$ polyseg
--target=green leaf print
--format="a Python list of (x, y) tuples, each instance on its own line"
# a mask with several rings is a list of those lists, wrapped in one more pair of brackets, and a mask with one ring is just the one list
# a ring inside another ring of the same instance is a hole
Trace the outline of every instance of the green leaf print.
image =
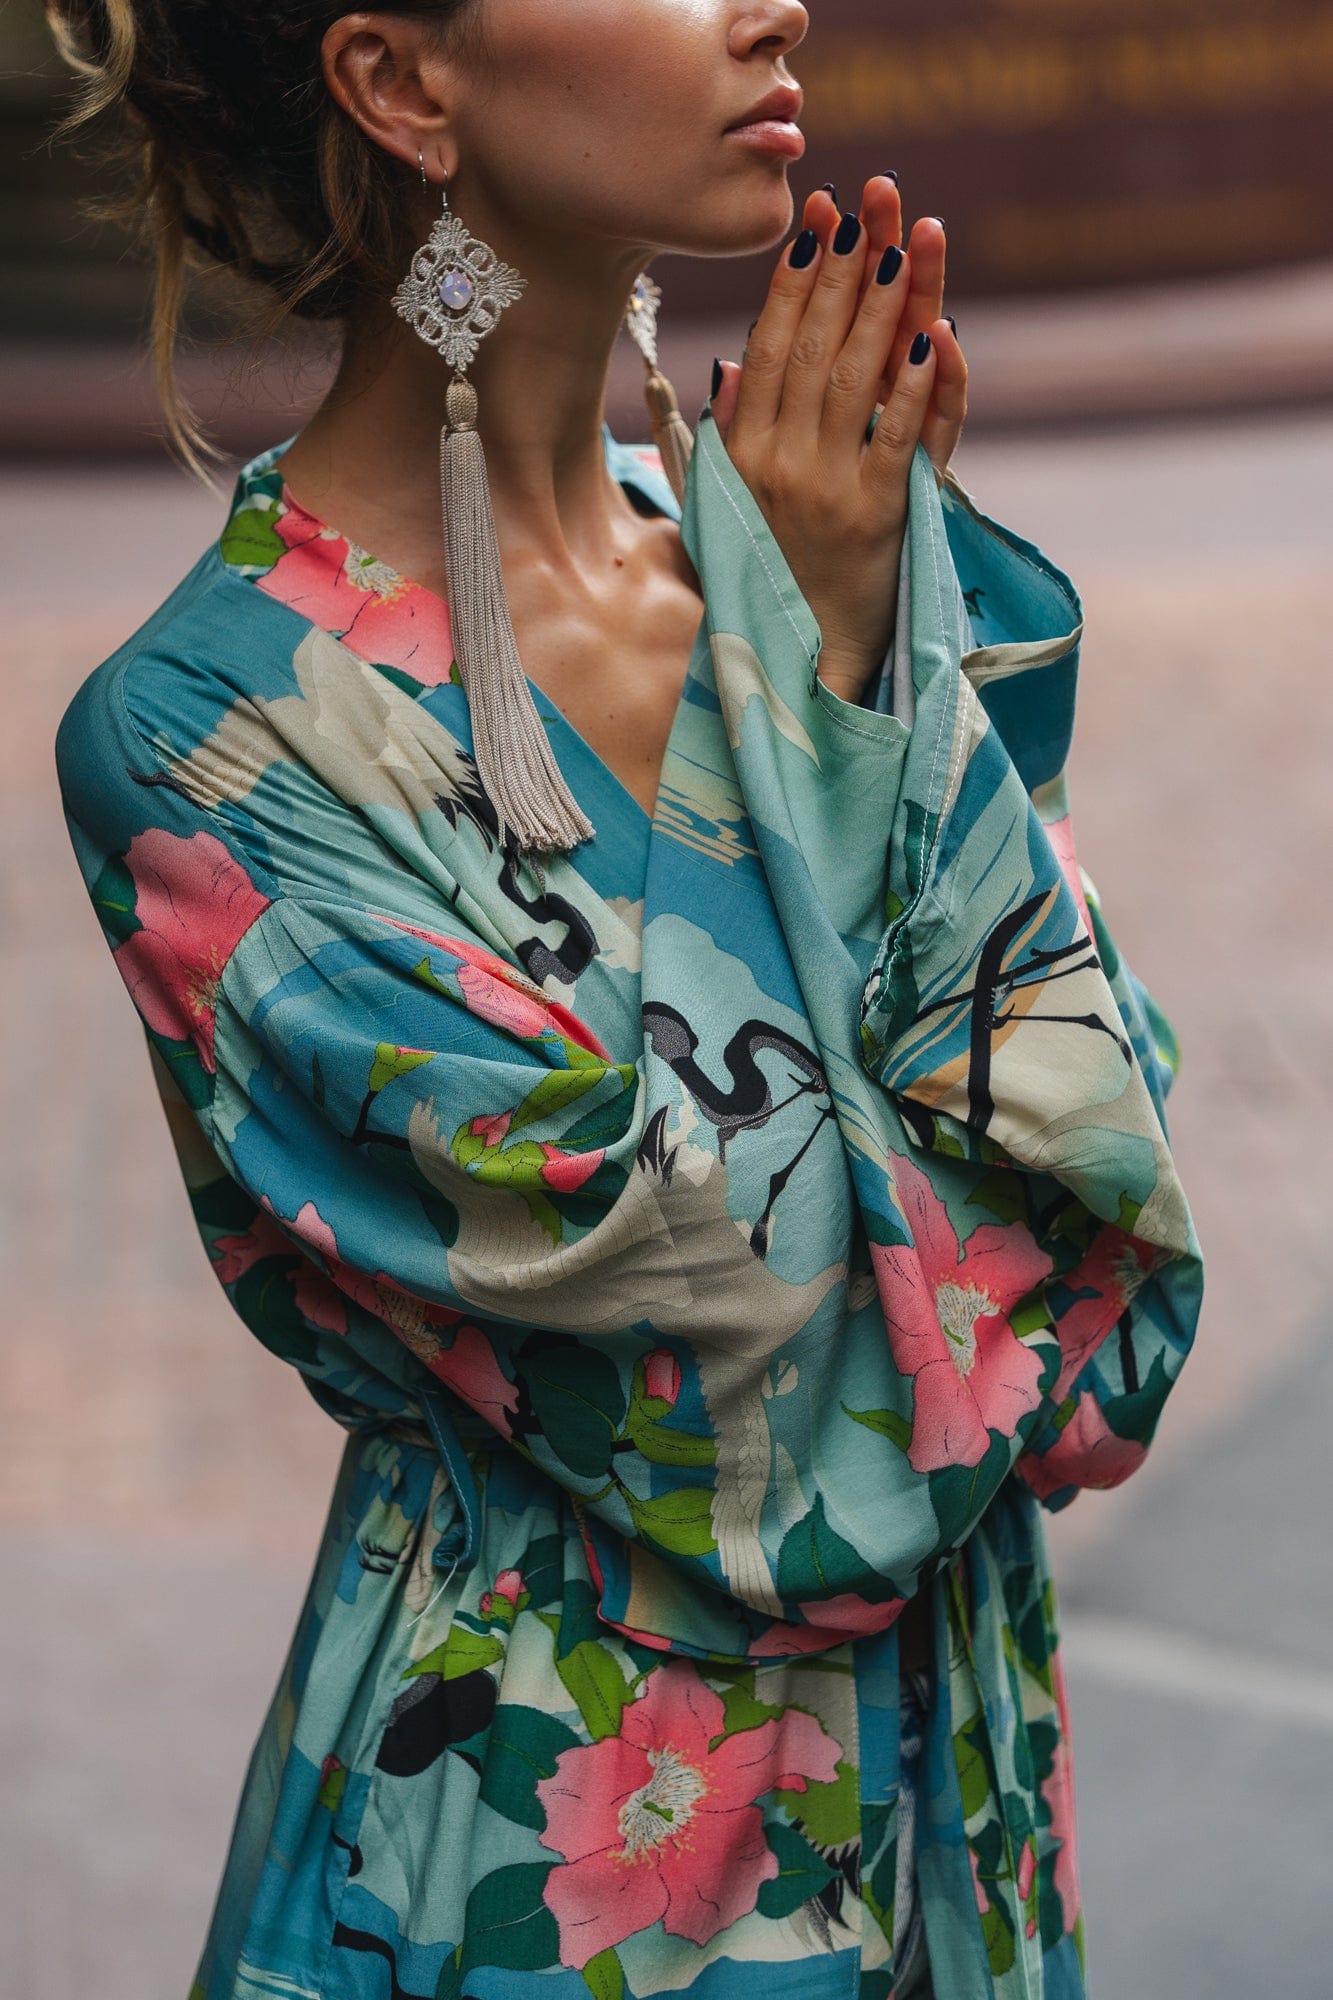
[(685, 1487), (646, 1501), (628, 1493), (626, 1498), (638, 1530), (669, 1552), (689, 1556), (700, 1556), (713, 1552), (717, 1546), (711, 1524), (712, 1493), (709, 1489)]
[(559, 1941), (556, 1920), (541, 1898), (554, 1862), (510, 1865), (484, 1876), (471, 1890), (466, 1908), (462, 1967), (466, 1971), (477, 1965), (527, 1971), (547, 1970), (559, 1960)]
[(399, 1047), (388, 1043), (379, 1043), (376, 1048), (368, 1080), (368, 1088), (371, 1093), (378, 1093), (391, 1081), (432, 1060), (431, 1052)]
[(764, 1917), (775, 1919), (789, 1916), (806, 1901), (820, 1892), (833, 1877), (834, 1871), (818, 1852), (793, 1828), (782, 1821), (772, 1821), (765, 1825), (765, 1835), (779, 1865), (778, 1875), (760, 1885), (757, 1908)]
[(615, 1951), (608, 1948), (586, 1964), (581, 1972), (584, 1981), (595, 2000), (622, 2000), (625, 1993), (624, 1973)]
[(991, 1972), (997, 1976), (1005, 1974), (1013, 1967), (1015, 1960), (1015, 1940), (1013, 1931), (1002, 1904), (994, 1904), (980, 1916), (980, 1920)]
[(968, 1197), (968, 1205), (983, 1208), (1003, 1223), (1009, 1224), (1023, 1220), (1026, 1212), (1021, 1176), (1013, 1170), (996, 1168), (981, 1179)]
[(757, 1699), (754, 1690), (754, 1668), (748, 1667), (740, 1671), (742, 1676), (722, 1693), (725, 1723), (724, 1735), (728, 1736), (760, 1726), (765, 1721), (779, 1717), (785, 1712), (782, 1705), (769, 1704)]
[(597, 1085), (607, 1073), (608, 1065), (598, 1059), (593, 1065), (548, 1072), (521, 1101), (512, 1116), (509, 1128), (511, 1132), (538, 1121), (556, 1115)]
[(404, 1670), (402, 1679), (425, 1673), (437, 1673), (447, 1680), (489, 1667), (503, 1656), (505, 1641), (493, 1634), (479, 1634), (456, 1622), (447, 1640)]
[(143, 927), (136, 913), (136, 890), (134, 880), (123, 857), (113, 855), (105, 863), (92, 887), (90, 894), (104, 932), (113, 950)]
[(624, 1417), (626, 1400), (619, 1372), (609, 1357), (579, 1348), (573, 1341), (548, 1337), (526, 1342), (518, 1358), (518, 1366), (535, 1418), (548, 1443), (566, 1467), (581, 1479), (605, 1478)]
[(276, 531), (277, 510), (273, 502), (261, 508), (249, 507), (238, 510), (226, 524), (219, 541), (221, 555), (228, 565), (270, 570), (285, 553), (285, 545)]
[(556, 1665), (561, 1681), (578, 1707), (589, 1735), (595, 1742), (616, 1733), (620, 1726), (622, 1712), (632, 1695), (619, 1664), (603, 1642), (595, 1640), (580, 1641), (569, 1655), (556, 1657)]
[[(644, 1403), (632, 1402), (626, 1420), (626, 1431), (642, 1456), (654, 1464), (686, 1468), (695, 1468), (714, 1464), (717, 1452), (716, 1440), (710, 1437), (664, 1425), (650, 1416)], [(662, 1407), (660, 1399), (651, 1399), (653, 1403)]]
[(822, 1595), (860, 1589), (866, 1581), (868, 1565), (828, 1523), (822, 1494), (817, 1494), (812, 1510), (788, 1531), (779, 1550), (777, 1587), (780, 1597), (798, 1603)]
[(887, 1408), (862, 1411), (851, 1410), (845, 1403), (841, 1405), (845, 1414), (868, 1429), (888, 1439), (901, 1450), (905, 1451), (910, 1447), (912, 1436), (912, 1422), (898, 1413)]
[(776, 1802), (800, 1821), (807, 1835), (822, 1848), (838, 1847), (857, 1841), (861, 1836), (859, 1775), (854, 1765), (843, 1761), (837, 1765), (837, 1777), (830, 1783), (810, 1782), (803, 1792), (778, 1790), (773, 1794)]
[(978, 1739), (983, 1719), (978, 1715), (954, 1735), (953, 1742), (964, 1820), (972, 1820), (986, 1809), (990, 1796), (990, 1781), (987, 1763)]
[(574, 1731), (557, 1718), (527, 1705), (501, 1705), (496, 1709), (487, 1742), (479, 1791), (480, 1798), (504, 1817), (540, 1832), (546, 1826), (546, 1815), (535, 1788), (538, 1781), (554, 1774), (558, 1755), (580, 1743)]

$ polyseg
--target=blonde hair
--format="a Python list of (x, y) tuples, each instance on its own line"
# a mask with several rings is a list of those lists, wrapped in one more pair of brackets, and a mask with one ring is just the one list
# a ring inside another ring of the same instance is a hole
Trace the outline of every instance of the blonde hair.
[[(363, 134), (325, 89), (319, 57), (323, 34), (347, 8), (319, 0), (55, 0), (46, 0), (47, 19), (61, 55), (78, 80), (78, 96), (56, 133), (68, 138), (103, 117), (114, 120), (114, 137), (101, 157), (131, 171), (125, 193), (89, 206), (130, 225), (153, 247), (154, 267), (151, 342), (155, 376), (170, 441), (188, 465), (201, 472), (204, 457), (216, 455), (180, 389), (174, 365), (186, 284), (195, 265), (231, 269), (268, 295), (259, 328), (270, 334), (290, 318), (343, 323), (366, 298), (392, 289), (413, 249), (407, 224), (407, 170)], [(472, 13), (477, 0), (400, 0), (393, 13), (432, 16), (444, 35)]]

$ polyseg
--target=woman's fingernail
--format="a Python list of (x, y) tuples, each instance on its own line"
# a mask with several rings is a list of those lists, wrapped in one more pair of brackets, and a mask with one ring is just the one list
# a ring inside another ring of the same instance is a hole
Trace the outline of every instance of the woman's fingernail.
[(896, 186), (899, 182), (899, 176), (896, 170), (887, 169), (889, 170), (881, 170), (880, 177), (890, 179)]
[(715, 357), (713, 363), (710, 395), (715, 399), (722, 385), (723, 377), (723, 368), (720, 358)]
[(818, 238), (814, 230), (805, 227), (800, 233), (793, 243), (789, 256), (789, 267), (799, 270), (806, 268), (811, 264), (818, 248)]
[(929, 335), (922, 331), (917, 333), (912, 343), (908, 358), (910, 364), (919, 366), (925, 362), (931, 351), (932, 345)]
[(757, 317), (751, 321), (747, 330), (747, 341), (753, 333), (758, 322)]
[(887, 285), (893, 282), (903, 262), (903, 252), (898, 246), (890, 245), (883, 252), (876, 273), (876, 282), (880, 285)]
[(957, 330), (955, 317), (951, 315), (944, 315), (952, 332), (956, 335)]
[(840, 208), (841, 207), (836, 186), (831, 181), (822, 184), (822, 190), (829, 194), (835, 205)]
[(861, 225), (859, 217), (851, 212), (844, 212), (832, 244), (834, 254), (847, 256), (856, 246), (861, 236)]

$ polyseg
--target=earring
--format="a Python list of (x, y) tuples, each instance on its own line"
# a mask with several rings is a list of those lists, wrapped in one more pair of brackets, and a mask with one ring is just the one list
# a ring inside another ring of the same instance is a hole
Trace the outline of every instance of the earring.
[(446, 174), (441, 212), (392, 299), (393, 307), (421, 338), (441, 353), (454, 374), (446, 389), (446, 420), (441, 432), (441, 487), (448, 593), (455, 649), (471, 715), (474, 758), (481, 783), (496, 812), (500, 847), (511, 829), (519, 847), (568, 850), (595, 831), (564, 783), (519, 658), (500, 560), (484, 452), (477, 428), (478, 395), (466, 376), (481, 340), (494, 330), (503, 311), (519, 299), (527, 282), (449, 210)]
[(660, 451), (665, 473), (679, 503), (683, 498), (685, 483), (693, 448), (693, 436), (681, 412), (674, 387), (661, 371), (658, 363), (657, 324), (662, 295), (660, 287), (644, 272), (637, 277), (625, 314), (624, 326), (643, 356), (648, 371), (644, 389), (654, 439)]

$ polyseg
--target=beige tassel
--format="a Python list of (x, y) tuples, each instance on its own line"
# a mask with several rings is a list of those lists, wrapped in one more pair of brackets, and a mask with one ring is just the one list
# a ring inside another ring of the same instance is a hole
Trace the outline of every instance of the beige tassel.
[(441, 434), (441, 488), (454, 645), (470, 709), (475, 760), (480, 780), (497, 813), (501, 845), (509, 828), (523, 849), (569, 850), (595, 830), (572, 796), (558, 767), (519, 658), (501, 566), (483, 448), (477, 428), (477, 395), (469, 381), (455, 376), (447, 388), (447, 422)]
[(650, 415), (652, 434), (661, 454), (664, 471), (678, 502), (682, 502), (694, 442), (692, 433), (683, 417), (673, 385), (657, 367), (651, 367), (645, 383), (645, 397)]

